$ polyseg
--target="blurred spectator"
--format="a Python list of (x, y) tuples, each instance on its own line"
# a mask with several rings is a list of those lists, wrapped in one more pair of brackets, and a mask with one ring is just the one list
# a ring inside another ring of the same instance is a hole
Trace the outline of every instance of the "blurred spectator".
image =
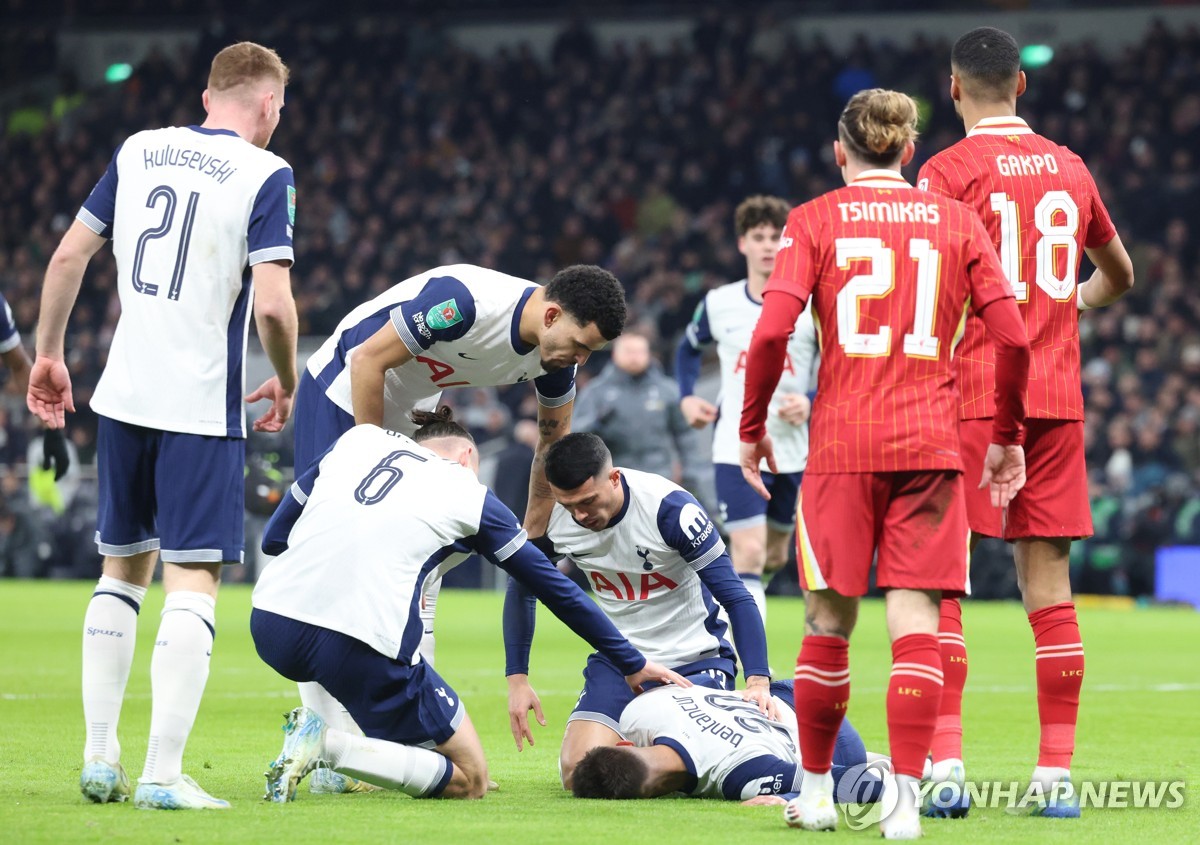
[(628, 330), (613, 342), (610, 364), (577, 395), (572, 430), (593, 432), (603, 439), (611, 451), (614, 465), (658, 474), (682, 484), (704, 502), (711, 502), (708, 488), (710, 472), (706, 461), (699, 456), (696, 432), (687, 425), (679, 409), (679, 392), (674, 380), (663, 373), (661, 365), (652, 355), (649, 339), (643, 334)]
[[(861, 37), (843, 54), (770, 13), (754, 18), (714, 3), (699, 12), (690, 37), (656, 52), (647, 42), (602, 45), (580, 17), (563, 30), (550, 60), (542, 63), (526, 45), (477, 56), (454, 44), (432, 19), (367, 18), (315, 9), (302, 13), (320, 26), (288, 20), (277, 46), (296, 71), (287, 96), (290, 116), (272, 141), (275, 152), (306, 165), (298, 173), (295, 285), (304, 327), (323, 336), (341, 316), (402, 278), (451, 260), (477, 263), (544, 283), (568, 259), (597, 263), (615, 272), (627, 288), (632, 320), (654, 326), (657, 354), (669, 349), (705, 290), (742, 273), (726, 230), (733, 203), (752, 192), (778, 193), (798, 203), (842, 183), (829, 151), (832, 127), (850, 89), (872, 80), (902, 88), (922, 100), (925, 120), (911, 176), (925, 158), (962, 136), (946, 87), (947, 41)], [(1061, 44), (1050, 65), (1026, 70), (1032, 82), (1018, 109), (1036, 130), (1071, 146), (1094, 173), (1135, 262), (1138, 286), (1116, 306), (1081, 317), (1089, 461), (1106, 496), (1115, 496), (1122, 512), (1148, 555), (1175, 530), (1146, 503), (1178, 474), (1193, 501), (1200, 493), (1200, 249), (1196, 221), (1200, 213), (1200, 31), (1153, 23), (1139, 43), (1106, 55), (1088, 44)], [(77, 94), (69, 84), (35, 103), (12, 90), (0, 145), (0, 282), (21, 330), (29, 335), (36, 318), (41, 278), (50, 254), (120, 141), (145, 126), (197, 123), (203, 115), (188, 88), (214, 50), (246, 35), (268, 38), (240, 5), (214, 0), (220, 10), (196, 49), (151, 53), (126, 82)], [(73, 316), (67, 347), (78, 412), (69, 417), (70, 436), (86, 463), (94, 453), (95, 418), (86, 404), (104, 361), (118, 312), (115, 266), (107, 249), (92, 262)], [(41, 24), (0, 31), (0, 85), (12, 86), (32, 73), (53, 77), (56, 37)], [(480, 438), (507, 432), (510, 420), (528, 415), (529, 390), (507, 390), (468, 404)], [(9, 463), (22, 464), (32, 427), (19, 401), (0, 400), (0, 449)], [(251, 0), (261, 17), (280, 22), (276, 8)]]

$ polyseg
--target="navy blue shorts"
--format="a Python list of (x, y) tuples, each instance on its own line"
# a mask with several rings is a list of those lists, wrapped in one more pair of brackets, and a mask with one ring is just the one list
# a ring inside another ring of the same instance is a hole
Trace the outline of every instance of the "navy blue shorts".
[(367, 737), (431, 749), (450, 740), (467, 714), (455, 690), (425, 661), (412, 666), (387, 657), (361, 641), (341, 633), (256, 608), (251, 613), (251, 631), (259, 657), (281, 675), (296, 682), (318, 682), (344, 706)]
[(305, 368), (298, 384), (293, 416), (294, 442), (294, 463), (296, 475), (300, 475), (335, 442), (355, 425), (354, 418), (327, 397), (311, 374)]
[[(618, 668), (600, 654), (592, 653), (583, 672), (585, 683), (567, 723), (578, 720), (598, 722), (619, 733), (619, 722), (622, 711), (635, 697)], [(735, 689), (736, 667), (732, 660), (717, 658), (672, 668), (696, 685), (726, 691)], [(643, 684), (643, 689), (650, 689), (659, 684)]]
[(762, 479), (772, 497), (769, 501), (765, 500), (748, 485), (739, 465), (715, 464), (715, 485), (721, 521), (725, 532), (731, 532), (753, 527), (766, 522), (772, 529), (789, 534), (794, 528), (796, 504), (803, 472), (774, 474), (762, 471)]
[(163, 561), (179, 563), (243, 562), (244, 550), (244, 501), (245, 439), (177, 433), (143, 427), (99, 416), (97, 446), (99, 497), (96, 542), (101, 554), (122, 557), (160, 549)]

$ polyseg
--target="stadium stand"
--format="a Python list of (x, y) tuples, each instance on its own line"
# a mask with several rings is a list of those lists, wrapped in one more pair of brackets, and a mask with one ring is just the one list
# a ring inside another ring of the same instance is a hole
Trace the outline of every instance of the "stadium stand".
[[(699, 20), (691, 36), (657, 52), (644, 42), (604, 46), (578, 21), (561, 32), (545, 62), (527, 48), (504, 48), (487, 57), (460, 48), (438, 26), (392, 21), (307, 24), (252, 34), (277, 48), (293, 70), (285, 118), (271, 148), (295, 164), (298, 199), (295, 282), (302, 334), (326, 336), (346, 312), (395, 282), (431, 266), (465, 260), (545, 282), (560, 265), (580, 261), (605, 265), (626, 284), (635, 323), (653, 327), (664, 360), (704, 290), (742, 276), (732, 230), (732, 207), (748, 193), (773, 193), (797, 203), (839, 184), (827, 133), (849, 93), (880, 83), (918, 96), (926, 115), (911, 179), (924, 159), (960, 138), (963, 130), (945, 93), (949, 42), (919, 37), (903, 45), (862, 37), (843, 52), (822, 41), (756, 30), (746, 19), (708, 15)], [(1052, 63), (1034, 70), (1019, 108), (1034, 128), (1080, 152), (1095, 176), (1134, 259), (1138, 285), (1124, 301), (1082, 318), (1088, 452), (1098, 537), (1077, 547), (1080, 577), (1092, 591), (1151, 593), (1154, 549), (1161, 544), (1200, 542), (1200, 286), (1196, 268), (1200, 211), (1200, 32), (1155, 23), (1136, 44), (1112, 56), (1085, 42), (1058, 49)], [(241, 34), (229, 25), (207, 29), (193, 51), (152, 54), (123, 82), (80, 92), (65, 78), (51, 91), (4, 100), (4, 132), (0, 140), (0, 285), (30, 346), (43, 269), (53, 247), (122, 138), (143, 127), (201, 121), (193, 88), (208, 56)], [(85, 463), (94, 455), (95, 417), (86, 409), (117, 317), (114, 264), (106, 251), (94, 261), (71, 326), (68, 347), (79, 412), (70, 418), (70, 435)], [(503, 435), (531, 411), (527, 390), (463, 398), (477, 436)], [(18, 471), (34, 428), (19, 396), (0, 392), (0, 476)], [(25, 506), (12, 505), (0, 523), (0, 549), (10, 545), (6, 525), (31, 534)], [(48, 34), (33, 27), (32, 43), (10, 36), (20, 55), (50, 67), (36, 44)], [(20, 77), (12, 56), (0, 66), (0, 86)], [(30, 574), (26, 555), (18, 568), (0, 558), (5, 574)]]

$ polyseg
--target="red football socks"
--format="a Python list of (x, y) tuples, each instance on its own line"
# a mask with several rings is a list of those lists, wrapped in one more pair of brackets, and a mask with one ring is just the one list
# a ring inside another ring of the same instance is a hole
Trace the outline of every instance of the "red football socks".
[(944, 680), (938, 716), (931, 746), (933, 762), (949, 759), (962, 760), (962, 698), (968, 671), (967, 654), (963, 632), (960, 602), (956, 599), (943, 599), (940, 604), (940, 621), (938, 635)]
[(938, 716), (943, 683), (942, 659), (937, 637), (932, 634), (910, 634), (894, 641), (892, 645), (893, 663), (887, 694), (887, 720), (893, 769), (896, 775), (907, 775), (920, 780)]
[(1038, 766), (1069, 769), (1074, 749), (1079, 699), (1084, 673), (1084, 655), (1074, 603), (1065, 602), (1040, 609), (1028, 614), (1036, 645), (1036, 673), (1041, 734)]
[(850, 687), (848, 663), (848, 642), (838, 637), (824, 636), (805, 636), (797, 659), (794, 684), (795, 705), (803, 765), (805, 771), (823, 774), (831, 770), (837, 735), (847, 709)]

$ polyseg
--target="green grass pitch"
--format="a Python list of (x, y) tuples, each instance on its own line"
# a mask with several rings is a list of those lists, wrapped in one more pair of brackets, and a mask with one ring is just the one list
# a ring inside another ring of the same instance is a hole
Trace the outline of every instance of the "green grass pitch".
[[(234, 803), (229, 813), (139, 812), (129, 804), (97, 806), (85, 803), (77, 788), (83, 730), (79, 693), (80, 625), (90, 590), (88, 583), (0, 582), (0, 829), (5, 842), (233, 843), (237, 842), (506, 843), (775, 842), (807, 838), (827, 841), (878, 837), (878, 828), (818, 835), (786, 829), (778, 807), (743, 807), (731, 802), (667, 799), (633, 802), (577, 801), (564, 794), (557, 780), (557, 744), (579, 686), (586, 646), (541, 609), (531, 679), (541, 695), (549, 725), (537, 730), (537, 746), (517, 754), (507, 726), (499, 594), (447, 591), (439, 602), (438, 667), (468, 705), (501, 791), (479, 802), (415, 801), (402, 795), (313, 796), (303, 784), (295, 803), (282, 806), (262, 802), (264, 767), (281, 746), (281, 714), (295, 704), (294, 688), (258, 661), (248, 633), (249, 589), (230, 585), (222, 591), (210, 682), (185, 758), (185, 770), (214, 794)], [(1181, 810), (1089, 809), (1078, 822), (1007, 817), (1000, 809), (974, 810), (966, 821), (925, 821), (928, 841), (1010, 842), (1181, 842), (1199, 839), (1200, 747), (1200, 614), (1183, 610), (1086, 608), (1080, 613), (1088, 657), (1075, 775), (1079, 779), (1184, 780), (1192, 787)], [(975, 779), (1027, 778), (1037, 743), (1031, 636), (1019, 605), (969, 602), (964, 610), (972, 669), (965, 702), (968, 774)], [(889, 660), (880, 604), (864, 606), (853, 649), (851, 715), (870, 749), (886, 752), (883, 700)], [(141, 771), (149, 720), (149, 658), (163, 594), (155, 585), (142, 611), (138, 647), (121, 725), (124, 764), (134, 779)], [(798, 600), (772, 599), (768, 629), (773, 665), (782, 676), (789, 676), (802, 631), (802, 606)]]

